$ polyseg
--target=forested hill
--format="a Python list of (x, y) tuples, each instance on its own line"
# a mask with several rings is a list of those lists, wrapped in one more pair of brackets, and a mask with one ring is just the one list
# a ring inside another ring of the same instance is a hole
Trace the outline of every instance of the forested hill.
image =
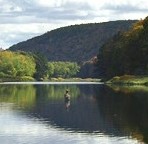
[(9, 50), (15, 51), (19, 50), (24, 51), (34, 52), (38, 52), (42, 53), (45, 57), (47, 57), (49, 61), (71, 61), (80, 62), (88, 60), (97, 54), (98, 50), (107, 40), (120, 31), (123, 31), (128, 30), (135, 21), (127, 20), (129, 21), (114, 21), (101, 23), (87, 24), (75, 25), (61, 28), (54, 30), (53, 30), (42, 35), (28, 40), (17, 44), (10, 47)]
[(98, 67), (97, 65), (99, 75), (106, 78), (110, 78), (115, 76), (126, 75), (124, 74), (133, 75), (148, 75), (148, 17), (147, 17), (143, 20), (141, 20), (134, 24), (132, 28), (128, 31), (123, 33), (119, 33), (115, 36), (109, 41), (100, 48), (98, 56)]

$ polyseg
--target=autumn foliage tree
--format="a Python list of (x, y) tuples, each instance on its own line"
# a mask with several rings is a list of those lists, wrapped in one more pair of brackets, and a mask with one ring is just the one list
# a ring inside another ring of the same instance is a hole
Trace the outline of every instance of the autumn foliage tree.
[(100, 73), (100, 76), (110, 78), (117, 75), (131, 74), (134, 75), (148, 75), (148, 17), (145, 18), (145, 19), (138, 22), (133, 25), (132, 29), (126, 32), (119, 33), (116, 35), (100, 49), (98, 56), (98, 63), (97, 65), (98, 69), (98, 73)]
[(14, 52), (6, 51), (1, 51), (0, 54), (0, 73), (1, 77), (11, 76), (12, 77), (17, 77), (28, 76), (32, 77), (34, 74), (36, 70), (35, 69), (36, 64), (35, 63), (33, 57), (30, 56), (24, 53), (15, 52), (14, 54)]

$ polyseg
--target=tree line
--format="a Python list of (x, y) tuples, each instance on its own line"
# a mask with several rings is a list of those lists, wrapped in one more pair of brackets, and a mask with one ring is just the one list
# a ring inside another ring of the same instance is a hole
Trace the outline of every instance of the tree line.
[(1, 78), (20, 77), (27, 76), (25, 77), (29, 76), (27, 77), (33, 77), (33, 76), (36, 71), (35, 66), (36, 68), (36, 65), (34, 61), (34, 58), (31, 56), (27, 55), (24, 53), (15, 52), (14, 54), (14, 52), (6, 51), (1, 51), (0, 54), (0, 76)]
[(76, 62), (65, 62), (59, 61), (57, 62), (48, 62), (48, 75), (49, 79), (51, 77), (55, 77), (70, 78), (76, 76), (79, 71), (80, 67), (79, 66)]
[(126, 74), (133, 75), (148, 75), (148, 17), (147, 17), (143, 20), (141, 20), (134, 24), (132, 28), (129, 31), (125, 32), (120, 32), (116, 35), (108, 42), (101, 47), (99, 51), (99, 53), (97, 57), (98, 58), (97, 67), (97, 71), (100, 77), (106, 78), (110, 78), (114, 76), (118, 76)]
[(66, 78), (73, 77), (76, 75), (80, 68), (77, 63), (73, 62), (48, 62), (46, 58), (38, 53), (34, 53), (18, 52), (5, 51), (1, 51), (0, 54), (0, 79), (8, 79), (31, 80), (35, 79), (38, 80), (49, 79), (52, 77), (59, 77)]

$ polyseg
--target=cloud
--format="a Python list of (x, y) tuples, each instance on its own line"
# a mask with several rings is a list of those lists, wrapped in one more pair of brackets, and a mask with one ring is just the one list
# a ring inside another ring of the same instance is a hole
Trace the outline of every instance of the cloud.
[[(1, 34), (0, 35), (0, 47), (2, 46), (3, 48), (7, 48), (13, 44), (16, 44), (17, 43), (31, 38), (42, 34), (48, 31), (49, 30), (57, 28), (61, 26), (61, 24), (48, 24), (40, 23), (42, 24), (37, 23), (33, 23), (31, 24), (1, 24), (0, 27)], [(63, 25), (64, 27), (64, 24)]]
[(105, 17), (109, 17), (115, 14), (116, 13), (120, 13), (120, 15), (124, 13), (147, 13), (148, 11), (148, 7), (147, 0), (141, 0), (140, 2), (135, 0), (127, 0), (123, 1), (115, 0), (110, 1), (106, 0), (102, 1), (95, 0), (89, 1), (91, 0), (37, 0), (39, 1), (33, 0), (5, 0), (1, 0), (0, 4), (0, 19), (1, 19), (0, 23), (4, 24), (15, 23), (23, 24), (26, 23), (54, 23), (63, 21), (76, 20), (91, 20), (105, 16)]
[(123, 13), (133, 13), (146, 12), (144, 13), (148, 12), (148, 7), (146, 8), (142, 8), (136, 5), (130, 5), (126, 3), (127, 4), (121, 4), (123, 5), (119, 4), (121, 5), (107, 4), (102, 7), (103, 10), (108, 10), (116, 12), (114, 13), (120, 13), (118, 12)]
[(39, 5), (39, 3), (35, 3), (33, 0), (32, 3), (29, 3), (28, 0), (22, 0), (22, 2), (21, 2), (17, 0), (16, 1), (12, 0), (10, 1), (12, 2), (8, 3), (8, 0), (6, 0), (7, 2), (3, 3), (1, 10), (1, 12), (0, 16), (1, 20), (0, 23), (6, 24), (11, 23), (48, 23), (54, 21), (67, 20), (86, 19), (91, 19), (95, 16), (91, 7), (86, 3), (77, 3), (71, 2), (63, 3), (62, 5), (58, 6), (47, 6)]
[(125, 1), (117, 0), (111, 0), (113, 1), (105, 0), (102, 1), (100, 0), (46, 0), (0, 0), (0, 32), (1, 30), (0, 39), (0, 47), (8, 47), (11, 45), (30, 38), (44, 33), (53, 29), (63, 26), (85, 23), (98, 22), (113, 20), (124, 19), (138, 19), (146, 17), (148, 12), (148, 4), (147, 0), (123, 0)]
[(145, 0), (132, 0), (128, 1), (130, 0), (125, 0), (121, 2), (121, 1), (114, 0), (108, 3), (104, 3), (100, 9), (106, 13), (108, 12), (109, 14), (109, 20), (124, 19), (139, 19), (143, 18), (142, 19), (146, 17), (148, 13), (148, 2)]
[(85, 20), (92, 19), (93, 17), (93, 12), (90, 6), (86, 3), (80, 3), (68, 2), (64, 3), (64, 2), (58, 4), (57, 5), (55, 0), (47, 1), (45, 1), (49, 3), (48, 5), (42, 2), (42, 5), (40, 2), (33, 0), (1, 0), (0, 3), (0, 29), (1, 33), (0, 38), (0, 48), (1, 46), (5, 48), (6, 48), (14, 44), (19, 42), (41, 34), (48, 31), (56, 28), (59, 27), (70, 24), (75, 20), (75, 22)]

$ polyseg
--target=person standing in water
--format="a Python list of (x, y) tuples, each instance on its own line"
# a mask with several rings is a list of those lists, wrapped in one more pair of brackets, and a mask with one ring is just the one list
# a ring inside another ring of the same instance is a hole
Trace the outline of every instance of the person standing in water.
[(69, 90), (66, 90), (65, 95), (64, 93), (65, 102), (65, 106), (67, 110), (70, 106), (70, 97)]

